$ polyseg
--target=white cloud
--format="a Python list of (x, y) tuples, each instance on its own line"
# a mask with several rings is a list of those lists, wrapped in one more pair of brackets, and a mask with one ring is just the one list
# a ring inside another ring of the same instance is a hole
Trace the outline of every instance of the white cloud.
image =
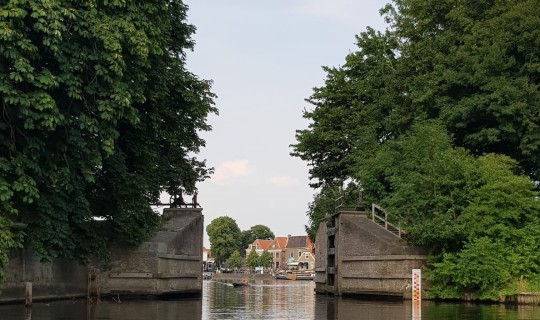
[(293, 178), (289, 176), (274, 176), (269, 179), (271, 184), (277, 187), (285, 188), (294, 186), (299, 185), (300, 182), (296, 179)]
[(249, 160), (228, 160), (217, 166), (214, 173), (211, 177), (210, 182), (214, 184), (224, 186), (228, 186), (232, 184), (237, 178), (247, 176), (250, 170)]
[[(382, 8), (387, 1), (373, 0), (302, 0), (302, 4), (295, 8), (293, 11), (303, 14), (318, 16), (332, 20), (355, 27), (362, 28), (362, 29), (366, 26), (373, 26), (373, 24), (380, 24), (383, 19), (377, 15), (379, 9)], [(365, 12), (370, 12), (370, 19), (366, 21), (366, 16)]]

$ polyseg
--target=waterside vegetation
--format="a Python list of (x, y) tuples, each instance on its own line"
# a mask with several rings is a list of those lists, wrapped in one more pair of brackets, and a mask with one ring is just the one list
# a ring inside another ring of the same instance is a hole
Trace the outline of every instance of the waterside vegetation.
[[(194, 46), (191, 36), (196, 28), (186, 22), (187, 7), (179, 0), (168, 1), (154, 0), (139, 2), (113, 0), (109, 1), (7, 0), (0, 8), (0, 156), (0, 281), (9, 250), (22, 246), (23, 231), (28, 243), (43, 260), (62, 257), (85, 262), (90, 257), (107, 259), (109, 243), (132, 245), (142, 242), (155, 233), (161, 224), (160, 218), (149, 205), (158, 202), (161, 192), (174, 194), (195, 192), (195, 183), (207, 177), (211, 170), (206, 163), (195, 156), (206, 143), (198, 134), (211, 129), (206, 120), (208, 114), (218, 112), (213, 105), (214, 96), (210, 91), (211, 82), (200, 79), (185, 69), (185, 53)], [(25, 226), (24, 230), (13, 228), (14, 223)]]
[(540, 197), (538, 190), (540, 166), (540, 6), (537, 0), (485, 1), (395, 0), (381, 10), (389, 26), (387, 30), (379, 32), (369, 28), (357, 36), (357, 50), (347, 55), (343, 67), (324, 67), (327, 75), (324, 85), (316, 89), (308, 100), (314, 107), (303, 114), (310, 122), (308, 129), (298, 130), (292, 154), (308, 162), (313, 186), (319, 190), (308, 210), (309, 224), (305, 229), (314, 237), (320, 219), (334, 210), (336, 197), (355, 200), (361, 187), (365, 204), (376, 203), (386, 208), (396, 224), (408, 231), (408, 242), (429, 249), (430, 257), (426, 270), (430, 284), (428, 295), (435, 298), (465, 298), (492, 300), (518, 292), (538, 289), (540, 285)]

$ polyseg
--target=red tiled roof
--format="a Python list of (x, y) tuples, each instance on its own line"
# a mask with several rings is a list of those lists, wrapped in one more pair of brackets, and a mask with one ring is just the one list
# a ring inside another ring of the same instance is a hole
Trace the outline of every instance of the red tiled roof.
[(274, 240), (267, 240), (257, 239), (252, 243), (254, 244), (258, 244), (257, 248), (261, 250), (268, 250), (270, 247), (273, 241)]
[(276, 249), (278, 249), (285, 250), (287, 242), (287, 237), (276, 237), (274, 240), (274, 241), (276, 245)]

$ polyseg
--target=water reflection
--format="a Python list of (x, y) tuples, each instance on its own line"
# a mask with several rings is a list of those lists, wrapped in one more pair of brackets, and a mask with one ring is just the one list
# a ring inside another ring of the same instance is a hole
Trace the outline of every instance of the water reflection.
[[(7, 306), (0, 306), (0, 319), (5, 320), (23, 319), (34, 320), (80, 319), (95, 320), (122, 320), (151, 319), (162, 320), (183, 319), (187, 320), (214, 319), (306, 319), (323, 320), (327, 319), (412, 320), (412, 307), (410, 301), (375, 301), (315, 295), (313, 281), (283, 281), (255, 282), (252, 286), (235, 288), (229, 284), (213, 281), (204, 281), (203, 298), (185, 299), (174, 301), (123, 301), (122, 303), (106, 302), (99, 304), (88, 304), (84, 301), (69, 301), (46, 303), (35, 303), (30, 313), (23, 305)], [(441, 303), (422, 301), (422, 319), (453, 320), (540, 320), (540, 306), (513, 306)]]
[(203, 319), (286, 319), (290, 318), (301, 319), (308, 319), (313, 318), (314, 310), (314, 290), (313, 282), (309, 281), (258, 281), (247, 287), (235, 288), (226, 283), (218, 282), (206, 282), (204, 288), (207, 293), (203, 298)]

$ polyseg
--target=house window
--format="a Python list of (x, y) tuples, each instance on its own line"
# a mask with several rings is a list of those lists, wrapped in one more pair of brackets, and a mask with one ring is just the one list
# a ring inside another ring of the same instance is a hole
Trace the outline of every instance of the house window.
[(309, 253), (305, 253), (305, 258), (309, 258)]
[(291, 258), (293, 258), (293, 252), (291, 252), (290, 255)]
[(257, 245), (251, 245), (251, 249), (254, 250), (258, 249), (257, 248)]
[(302, 252), (298, 252), (298, 258), (301, 258)]
[(280, 254), (278, 251), (276, 254), (276, 259), (279, 259), (280, 258)]

